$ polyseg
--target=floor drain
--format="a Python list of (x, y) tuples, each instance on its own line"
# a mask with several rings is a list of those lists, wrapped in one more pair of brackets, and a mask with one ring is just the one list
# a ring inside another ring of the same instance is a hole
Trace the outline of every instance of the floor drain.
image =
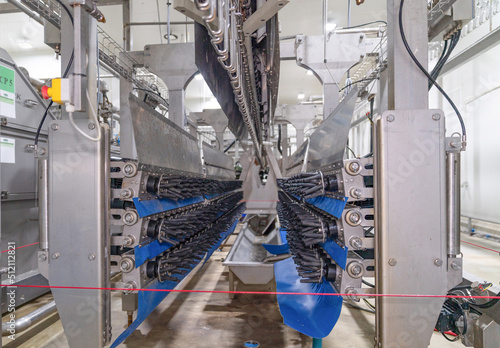
[(256, 341), (247, 341), (244, 343), (244, 347), (254, 348), (259, 347), (260, 347), (260, 344)]

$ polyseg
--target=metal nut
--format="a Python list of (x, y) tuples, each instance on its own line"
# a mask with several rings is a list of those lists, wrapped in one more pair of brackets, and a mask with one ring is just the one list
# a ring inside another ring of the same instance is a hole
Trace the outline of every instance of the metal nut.
[(362, 168), (361, 164), (357, 161), (352, 161), (347, 165), (346, 170), (350, 175), (356, 175), (360, 173), (362, 169)]
[(349, 225), (354, 226), (356, 226), (360, 224), (362, 220), (361, 214), (360, 213), (356, 211), (350, 210), (346, 215), (346, 221)]
[(397, 260), (393, 258), (390, 258), (388, 262), (390, 266), (394, 266), (393, 267), (397, 264)]
[(133, 190), (131, 189), (125, 189), (120, 192), (120, 197), (124, 199), (129, 198), (131, 198), (133, 195)]
[(127, 163), (123, 168), (123, 170), (124, 176), (129, 177), (130, 177), (134, 176), (137, 172), (137, 166), (133, 163)]
[(55, 252), (51, 254), (51, 258), (54, 260), (58, 259), (60, 255), (58, 252)]
[(88, 126), (89, 129), (92, 130), (96, 128), (96, 125), (93, 123), (89, 123)]
[(130, 226), (135, 224), (138, 220), (138, 217), (136, 212), (134, 211), (129, 211), (125, 213), (123, 217), (123, 221), (125, 224), (126, 225)]
[(352, 237), (349, 242), (352, 247), (357, 250), (361, 249), (363, 244), (361, 239), (358, 237)]
[(95, 260), (96, 258), (95, 254), (91, 253), (90, 255), (89, 253), (88, 259), (91, 261)]
[(44, 262), (48, 259), (47, 258), (46, 254), (39, 254), (38, 259), (40, 262)]
[(351, 197), (357, 199), (361, 198), (362, 194), (362, 192), (359, 188), (353, 187), (352, 187), (350, 191), (350, 193)]
[(119, 265), (121, 271), (127, 273), (133, 270), (133, 269), (135, 265), (134, 260), (130, 259), (132, 258), (124, 257), (126, 258), (122, 258)]
[(362, 276), (363, 272), (363, 267), (359, 262), (355, 261), (348, 263), (347, 270), (348, 274), (353, 278), (358, 278)]
[(59, 125), (57, 124), (53, 124), (52, 123), (51, 128), (53, 131), (57, 131), (59, 129)]
[(438, 258), (434, 260), (434, 265), (436, 265), (438, 267), (442, 266), (443, 262), (441, 259)]
[(438, 120), (441, 118), (441, 115), (437, 113), (436, 113), (432, 115), (432, 119), (437, 121)]
[(393, 122), (395, 120), (395, 116), (391, 114), (387, 116), (386, 119), (388, 122)]

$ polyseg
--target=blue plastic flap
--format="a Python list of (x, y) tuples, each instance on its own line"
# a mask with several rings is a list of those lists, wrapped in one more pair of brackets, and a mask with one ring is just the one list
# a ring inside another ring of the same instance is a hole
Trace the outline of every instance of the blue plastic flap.
[(277, 255), (290, 253), (289, 246), (286, 239), (286, 230), (282, 228), (280, 228), (280, 232), (282, 243), (281, 245), (267, 244), (262, 244), (262, 245), (266, 250), (267, 251), (272, 254)]
[(138, 214), (140, 218), (155, 214), (161, 213), (167, 211), (179, 208), (193, 204), (202, 202), (206, 199), (202, 196), (175, 201), (170, 199), (165, 198), (146, 200), (139, 200), (137, 197), (133, 198), (134, 204)]
[[(341, 296), (301, 295), (278, 295), (277, 298), (281, 314), (286, 325), (306, 335), (316, 338), (323, 338), (329, 335), (336, 323), (340, 315), (342, 307), (343, 300)], [(277, 287), (277, 292), (314, 293), (337, 293), (332, 285), (325, 281), (321, 284), (301, 283), (292, 258), (274, 263), (274, 270)]]
[[(137, 316), (134, 322), (115, 340), (111, 346), (111, 348), (115, 348), (124, 341), (131, 334), (136, 330), (139, 326), (165, 298), (170, 292), (164, 291), (160, 292), (152, 291), (139, 291), (138, 296), (138, 307)], [(214, 247), (210, 249), (205, 258), (205, 263), (212, 254), (230, 234), (234, 232), (238, 222), (237, 219), (232, 226), (225, 232), (221, 233), (221, 237)], [(178, 284), (178, 282), (168, 281), (161, 283), (156, 280), (147, 289), (174, 289)], [(183, 276), (177, 274), (176, 276), (180, 281), (187, 276), (187, 274)], [(145, 255), (148, 252), (153, 252), (155, 246), (151, 246), (150, 251), (143, 251)], [(170, 244), (166, 243), (164, 244), (171, 246)], [(137, 262), (137, 254), (136, 256), (136, 264)], [(153, 243), (147, 244), (149, 245), (154, 244)]]
[(328, 240), (325, 242), (320, 244), (323, 248), (333, 259), (341, 268), (345, 270), (346, 264), (347, 259), (348, 249), (346, 246), (342, 247), (332, 240)]
[(135, 262), (136, 268), (143, 264), (145, 262), (154, 258), (162, 253), (171, 247), (172, 247), (172, 244), (166, 243), (161, 243), (157, 240), (142, 246), (139, 245), (134, 248), (135, 258)]
[(342, 218), (341, 217), (346, 205), (348, 197), (345, 197), (345, 200), (342, 200), (323, 196), (319, 196), (305, 200), (307, 202), (328, 213), (338, 218)]
[[(111, 346), (111, 348), (117, 347), (119, 345), (131, 334), (136, 330), (139, 326), (163, 300), (170, 292), (143, 291), (138, 292), (138, 307), (137, 316), (134, 322), (115, 340)], [(157, 280), (147, 289), (173, 289), (179, 284), (176, 282), (168, 281), (161, 283)], [(178, 278), (180, 279), (184, 278), (184, 276)]]

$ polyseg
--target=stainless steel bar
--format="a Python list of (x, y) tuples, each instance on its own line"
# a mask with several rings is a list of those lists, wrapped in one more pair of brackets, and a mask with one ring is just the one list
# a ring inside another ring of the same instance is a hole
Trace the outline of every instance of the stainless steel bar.
[(38, 194), (39, 216), (39, 249), (44, 251), (48, 250), (48, 164), (47, 166), (48, 161), (46, 157), (44, 159), (43, 157), (38, 159), (38, 187), (39, 191)]
[[(168, 25), (168, 22), (132, 22), (124, 24), (125, 28), (127, 26), (149, 26), (164, 25)], [(171, 27), (173, 25), (194, 25), (195, 22), (193, 21), (171, 21), (170, 23)]]
[(11, 334), (11, 330), (17, 334), (26, 330), (42, 320), (46, 318), (57, 311), (56, 305), (55, 301), (51, 301), (43, 306), (17, 320), (13, 323), (6, 322), (2, 323), (2, 336), (8, 336)]
[(449, 257), (457, 257), (460, 253), (460, 208), (460, 152), (448, 152), (446, 162), (447, 188), (447, 212), (446, 210), (447, 218), (447, 253)]
[(35, 12), (31, 10), (23, 4), (18, 1), (14, 0), (7, 0), (9, 3), (13, 5), (26, 14), (31, 18), (38, 22), (39, 24), (44, 25), (44, 23), (41, 17)]

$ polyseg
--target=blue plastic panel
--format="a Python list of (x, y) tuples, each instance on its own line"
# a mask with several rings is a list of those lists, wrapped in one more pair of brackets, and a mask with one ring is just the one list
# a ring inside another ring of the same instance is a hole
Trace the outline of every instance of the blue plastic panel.
[[(342, 307), (343, 300), (341, 296), (301, 295), (278, 295), (277, 298), (281, 314), (286, 325), (306, 335), (316, 338), (322, 338), (327, 337), (335, 325), (340, 315)], [(325, 281), (321, 284), (301, 283), (292, 258), (275, 263), (274, 270), (277, 287), (277, 292), (314, 293), (337, 293), (332, 285)]]
[(325, 242), (320, 244), (323, 248), (341, 268), (345, 270), (347, 259), (348, 249), (346, 246), (342, 247), (332, 240), (328, 240)]
[(272, 254), (277, 255), (290, 253), (289, 246), (287, 242), (286, 235), (286, 230), (282, 228), (280, 228), (280, 232), (282, 243), (281, 245), (266, 244), (262, 244), (262, 245), (266, 250), (267, 251)]
[(338, 218), (342, 218), (341, 217), (346, 205), (348, 197), (343, 200), (322, 196), (318, 196), (310, 199), (306, 199), (306, 202), (313, 205), (322, 210)]
[[(139, 326), (165, 298), (170, 293), (166, 291), (140, 291), (138, 294), (138, 307), (137, 316), (134, 322), (115, 340), (111, 346), (111, 348), (115, 348), (124, 341), (130, 334), (136, 330)], [(222, 233), (218, 243), (208, 251), (205, 258), (205, 262), (229, 235), (234, 232), (238, 222), (238, 219), (234, 223), (226, 232)], [(163, 283), (161, 283), (156, 280), (147, 289), (174, 289), (178, 284), (178, 282), (167, 281)], [(176, 277), (180, 280), (184, 279), (187, 275), (182, 276), (177, 274)], [(153, 245), (150, 249), (154, 249)]]

